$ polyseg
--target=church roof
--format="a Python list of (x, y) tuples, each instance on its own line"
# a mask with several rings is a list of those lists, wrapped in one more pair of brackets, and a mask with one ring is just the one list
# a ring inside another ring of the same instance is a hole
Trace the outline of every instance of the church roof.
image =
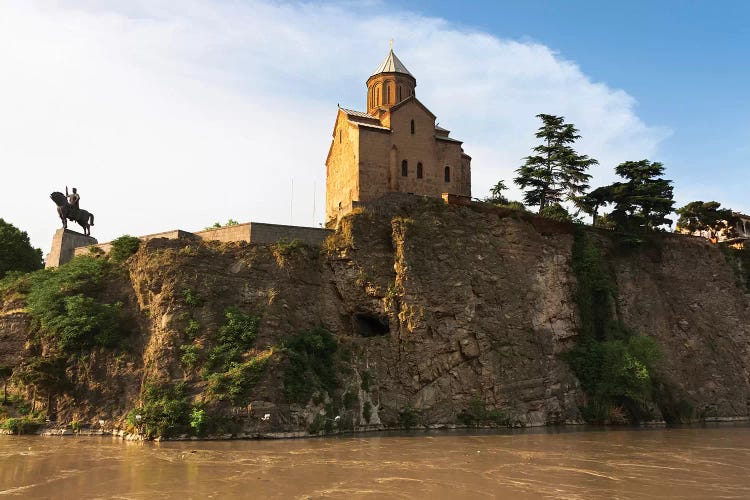
[(413, 77), (413, 76), (408, 70), (405, 66), (398, 58), (394, 53), (391, 48), (388, 55), (384, 61), (380, 64), (373, 74), (374, 75), (382, 73), (403, 73)]
[(339, 109), (346, 114), (348, 122), (356, 123), (357, 125), (375, 129), (385, 131), (391, 131), (388, 127), (381, 126), (378, 118), (364, 112), (343, 108)]

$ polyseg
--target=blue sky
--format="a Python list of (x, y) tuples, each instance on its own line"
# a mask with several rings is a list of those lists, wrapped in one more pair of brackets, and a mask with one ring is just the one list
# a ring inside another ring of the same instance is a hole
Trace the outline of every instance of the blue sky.
[(560, 1), (534, 1), (522, 0), (459, 2), (416, 0), (410, 3), (415, 11), (443, 17), (471, 28), (518, 40), (529, 39), (544, 44), (578, 65), (592, 79), (624, 90), (637, 100), (636, 112), (646, 123), (668, 127), (673, 132), (660, 146), (654, 159), (665, 162), (669, 175), (676, 179), (676, 190), (710, 198), (750, 210), (750, 29), (750, 2), (739, 0), (710, 1), (676, 0), (609, 2), (572, 0)]
[[(510, 180), (535, 142), (536, 113), (562, 114), (581, 130), (580, 152), (598, 158), (602, 165), (592, 170), (594, 186), (614, 181), (613, 168), (618, 162), (645, 158), (664, 162), (679, 205), (697, 199), (714, 200), (748, 213), (750, 137), (748, 86), (750, 82), (750, 9), (745, 2), (596, 2), (568, 1), (428, 2), (349, 1), (187, 0), (7, 0), (0, 3), (0, 60), (4, 61), (0, 89), (0, 163), (5, 189), (0, 201), (0, 216), (29, 232), (35, 245), (47, 251), (58, 222), (48, 194), (67, 185), (79, 187), (83, 206), (96, 214), (95, 236), (103, 242), (123, 234), (146, 234), (177, 228), (193, 231), (226, 219), (316, 225), (323, 221), (325, 162), (337, 105), (359, 109), (365, 107), (365, 80), (387, 54), (389, 37), (395, 39), (394, 50), (418, 80), (417, 94), (473, 158), (473, 196), (484, 197), (497, 179)], [(521, 198), (515, 187), (509, 197)]]

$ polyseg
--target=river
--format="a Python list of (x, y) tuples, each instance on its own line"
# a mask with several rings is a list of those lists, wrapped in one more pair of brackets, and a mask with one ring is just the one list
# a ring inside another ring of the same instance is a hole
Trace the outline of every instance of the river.
[(659, 499), (750, 498), (750, 427), (746, 424), (699, 427), (634, 429), (548, 429), (501, 433), (477, 432), (425, 432), (274, 441), (126, 442), (111, 438), (79, 437), (0, 436), (0, 497), (73, 499), (98, 498), (158, 499), (163, 498), (389, 498), (452, 498)]

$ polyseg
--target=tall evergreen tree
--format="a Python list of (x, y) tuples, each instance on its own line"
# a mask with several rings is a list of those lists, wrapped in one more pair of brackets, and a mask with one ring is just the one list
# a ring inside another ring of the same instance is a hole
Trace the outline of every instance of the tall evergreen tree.
[(603, 194), (603, 197), (596, 200), (605, 203), (614, 203), (614, 208), (608, 216), (618, 229), (633, 231), (647, 229), (654, 230), (660, 226), (673, 223), (667, 217), (673, 210), (674, 205), (672, 181), (661, 178), (664, 172), (663, 164), (644, 159), (639, 161), (627, 161), (617, 166), (615, 170), (618, 175), (624, 178), (627, 182), (618, 182), (597, 189), (593, 193)]
[(544, 123), (535, 134), (537, 138), (543, 139), (543, 143), (533, 148), (534, 154), (525, 158), (525, 164), (517, 170), (518, 176), (514, 179), (515, 183), (525, 190), (524, 200), (526, 204), (539, 206), (540, 211), (548, 206), (574, 197), (584, 192), (589, 187), (587, 183), (591, 176), (585, 172), (599, 161), (584, 155), (579, 155), (571, 146), (580, 136), (577, 129), (571, 124), (566, 124), (563, 117), (544, 114), (540, 114), (536, 116)]

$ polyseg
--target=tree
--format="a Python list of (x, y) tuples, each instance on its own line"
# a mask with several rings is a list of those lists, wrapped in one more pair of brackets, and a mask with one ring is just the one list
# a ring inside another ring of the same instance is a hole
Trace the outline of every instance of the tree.
[(4, 277), (9, 271), (17, 271), (28, 272), (43, 268), (42, 254), (41, 250), (32, 247), (27, 233), (20, 230), (11, 224), (0, 218), (0, 279)]
[(682, 230), (692, 233), (707, 231), (716, 234), (722, 233), (729, 237), (734, 236), (735, 227), (738, 222), (738, 218), (731, 209), (721, 209), (721, 203), (714, 201), (705, 202), (701, 201), (693, 201), (675, 211), (680, 216), (677, 222), (677, 231)]
[(618, 229), (627, 231), (654, 230), (660, 226), (673, 223), (667, 216), (674, 208), (672, 181), (660, 177), (665, 170), (662, 164), (644, 159), (640, 161), (627, 161), (617, 166), (615, 170), (618, 175), (624, 178), (628, 182), (618, 182), (598, 188), (590, 193), (575, 199), (580, 209), (594, 216), (595, 226), (599, 207), (605, 204), (614, 204), (614, 209), (607, 216), (607, 220)]
[(497, 205), (507, 205), (509, 202), (507, 198), (501, 192), (508, 189), (503, 180), (499, 180), (490, 190), (490, 196), (483, 201)]
[(583, 195), (575, 197), (573, 201), (578, 210), (592, 216), (592, 225), (597, 226), (598, 219), (600, 218), (598, 212), (600, 207), (608, 203), (612, 197), (611, 186), (603, 186)]
[(586, 173), (589, 167), (599, 162), (585, 155), (579, 155), (570, 145), (581, 137), (574, 125), (564, 123), (564, 117), (544, 114), (540, 114), (536, 116), (544, 123), (535, 134), (537, 138), (543, 139), (543, 143), (533, 148), (534, 154), (525, 158), (525, 164), (517, 170), (518, 176), (514, 179), (515, 183), (525, 190), (524, 200), (526, 204), (539, 206), (540, 211), (549, 205), (573, 198), (582, 193), (589, 187), (587, 183), (591, 176)]
[(672, 221), (666, 217), (674, 210), (673, 192), (672, 181), (661, 178), (664, 172), (663, 164), (645, 159), (638, 161), (627, 161), (617, 166), (615, 170), (618, 175), (628, 180), (624, 183), (616, 183), (612, 185), (611, 197), (616, 206), (610, 215), (617, 227), (625, 229), (655, 229), (663, 225), (671, 225)]

